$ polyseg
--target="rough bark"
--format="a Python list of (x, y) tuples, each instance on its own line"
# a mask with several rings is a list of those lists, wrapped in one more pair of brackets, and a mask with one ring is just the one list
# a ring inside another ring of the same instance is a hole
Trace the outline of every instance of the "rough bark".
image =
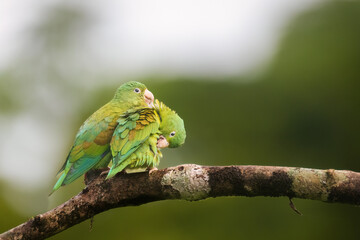
[(0, 240), (11, 239), (42, 239), (52, 236), (101, 212), (118, 207), (140, 205), (150, 202), (168, 199), (180, 199), (195, 201), (211, 197), (228, 196), (262, 196), (298, 198), (360, 205), (360, 173), (350, 171), (334, 170), (322, 170), (302, 168), (263, 166), (226, 166), (222, 167), (210, 166), (203, 166), (188, 164), (151, 172), (129, 174), (121, 173), (109, 180), (104, 180), (105, 176), (94, 175), (90, 177), (92, 179), (80, 193), (63, 204), (43, 214), (39, 214), (26, 222), (0, 235)]

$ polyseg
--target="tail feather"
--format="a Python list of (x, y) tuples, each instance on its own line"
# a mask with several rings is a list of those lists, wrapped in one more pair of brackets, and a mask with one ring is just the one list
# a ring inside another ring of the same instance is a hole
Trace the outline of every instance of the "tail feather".
[(80, 159), (74, 163), (69, 163), (67, 162), (62, 168), (63, 172), (62, 172), (60, 177), (53, 188), (53, 189), (49, 196), (55, 191), (61, 187), (61, 186), (66, 185), (74, 181), (81, 176), (98, 164), (103, 160), (107, 161), (109, 157), (108, 152), (105, 153), (99, 156), (93, 157), (84, 157)]
[(51, 195), (63, 185), (63, 182), (66, 176), (66, 172), (63, 172), (62, 174), (54, 186), (52, 191), (49, 195), (49, 196)]
[(101, 155), (100, 157), (92, 158), (84, 158), (80, 160), (79, 160), (70, 167), (72, 168), (69, 169), (63, 182), (63, 185), (66, 185), (74, 181), (78, 178), (80, 177), (95, 166), (101, 159)]
[(112, 178), (115, 174), (116, 176), (117, 171), (115, 170), (116, 168), (115, 169), (113, 165), (110, 169), (106, 178), (107, 179)]
[(112, 178), (114, 176), (118, 173), (122, 171), (122, 170), (128, 165), (123, 163), (121, 164), (120, 165), (115, 167), (114, 164), (109, 171), (108, 175), (107, 175), (106, 179)]

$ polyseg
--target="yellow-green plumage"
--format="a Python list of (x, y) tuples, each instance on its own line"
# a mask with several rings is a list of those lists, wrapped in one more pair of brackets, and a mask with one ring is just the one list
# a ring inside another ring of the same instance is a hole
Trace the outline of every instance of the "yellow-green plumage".
[(153, 97), (143, 84), (136, 82), (128, 82), (119, 87), (113, 99), (94, 113), (84, 122), (76, 136), (74, 144), (63, 166), (60, 170), (61, 175), (54, 187), (53, 192), (62, 186), (70, 183), (91, 169), (96, 168), (106, 167), (112, 158), (110, 147), (110, 143), (113, 137), (113, 133), (118, 128), (120, 116), (127, 110), (137, 108), (144, 108), (148, 106), (149, 94)]
[[(173, 111), (162, 103), (156, 100), (155, 108), (146, 108), (129, 111), (119, 119), (119, 127), (115, 130), (113, 138), (111, 142), (111, 149), (113, 157), (113, 164), (108, 174), (107, 178), (111, 178), (123, 169), (132, 170), (137, 169), (141, 171), (158, 166), (162, 155), (159, 148), (157, 146), (159, 136), (162, 135), (169, 141), (169, 147), (177, 147), (183, 144), (186, 136), (184, 124), (183, 120)], [(173, 136), (169, 135), (173, 132), (177, 133)]]
[[(163, 103), (157, 100), (155, 100), (155, 104), (154, 106), (161, 118), (161, 122), (159, 130), (160, 130), (162, 136), (166, 138), (166, 139), (169, 144), (168, 148), (175, 148), (180, 146), (184, 144), (186, 137), (186, 133), (183, 119), (173, 110), (168, 107)], [(173, 136), (172, 133), (176, 133)]]

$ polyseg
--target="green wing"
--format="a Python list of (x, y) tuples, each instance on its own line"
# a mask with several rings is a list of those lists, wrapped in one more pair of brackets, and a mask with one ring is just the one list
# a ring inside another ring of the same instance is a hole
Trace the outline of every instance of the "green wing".
[(77, 135), (73, 146), (62, 168), (60, 169), (61, 175), (54, 187), (53, 191), (64, 185), (71, 183), (96, 165), (102, 162), (108, 162), (111, 160), (110, 147), (110, 142), (114, 131), (117, 124), (115, 116), (109, 116), (103, 119), (99, 120), (95, 116), (89, 118), (82, 126)]
[[(159, 129), (160, 121), (159, 117), (157, 113), (154, 109), (149, 108), (145, 108), (134, 111), (129, 112), (125, 114), (117, 121), (118, 125), (114, 132), (110, 145), (111, 151), (113, 158), (113, 163), (112, 167), (109, 172), (107, 178), (114, 176), (118, 172), (122, 170), (130, 163), (126, 160), (146, 142), (149, 138), (151, 136), (159, 133)], [(157, 148), (155, 151), (157, 152)]]
[(127, 158), (118, 165), (113, 167), (107, 178), (111, 178), (119, 172), (121, 172), (125, 167), (127, 170), (127, 172), (137, 172), (144, 171), (145, 168), (151, 167), (149, 168), (155, 167), (159, 164), (162, 154), (157, 147), (157, 141), (160, 135), (156, 134), (152, 134), (138, 149)]

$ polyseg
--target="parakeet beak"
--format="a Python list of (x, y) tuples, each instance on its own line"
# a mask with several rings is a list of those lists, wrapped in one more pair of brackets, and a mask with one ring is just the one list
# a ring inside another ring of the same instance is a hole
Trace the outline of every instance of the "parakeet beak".
[(165, 148), (169, 146), (169, 144), (165, 137), (161, 135), (160, 136), (157, 142), (157, 148), (161, 148), (159, 149)]
[(154, 95), (147, 89), (145, 89), (144, 95), (145, 101), (151, 109), (152, 108), (154, 107), (153, 101), (154, 103)]

